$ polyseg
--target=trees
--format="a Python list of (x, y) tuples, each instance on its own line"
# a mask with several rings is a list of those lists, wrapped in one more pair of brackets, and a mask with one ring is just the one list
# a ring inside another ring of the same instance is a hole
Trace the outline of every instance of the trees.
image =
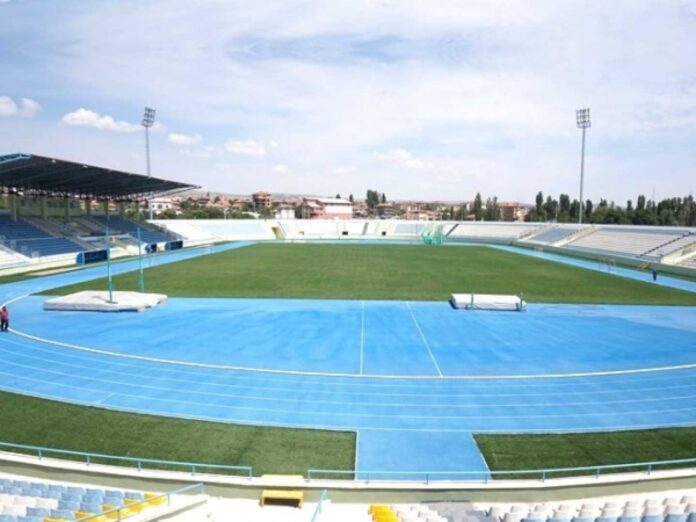
[(474, 200), (473, 205), (473, 210), (474, 216), (476, 221), (480, 221), (483, 217), (483, 207), (481, 195), (480, 193), (477, 193)]
[(501, 217), (500, 209), (498, 205), (498, 200), (496, 196), (492, 198), (488, 198), (486, 202), (485, 219), (487, 221), (500, 221)]
[[(624, 208), (602, 197), (596, 206), (590, 198), (585, 201), (583, 211), (583, 223), (611, 224), (657, 225), (668, 226), (696, 226), (696, 203), (693, 196), (666, 198), (658, 202), (646, 199), (645, 195), (638, 195), (635, 206), (632, 199), (627, 200)], [(528, 212), (525, 220), (530, 222), (555, 220), (560, 223), (567, 222), (577, 222), (580, 209), (578, 200), (570, 201), (570, 197), (566, 194), (560, 194), (558, 202), (550, 196), (545, 197), (540, 190), (535, 197), (535, 207)]]

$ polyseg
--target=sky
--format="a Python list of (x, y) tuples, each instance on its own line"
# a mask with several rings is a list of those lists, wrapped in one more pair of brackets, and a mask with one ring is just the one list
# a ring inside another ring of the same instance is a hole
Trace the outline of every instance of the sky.
[(390, 199), (471, 200), (477, 192), (504, 200), (532, 202), (536, 192), (578, 195), (581, 134), (575, 123), (575, 108), (591, 107), (592, 125), (587, 134), (585, 196), (622, 203), (640, 193), (658, 198), (692, 193), (696, 188), (696, 0), (257, 0), (0, 0), (0, 154), (23, 151), (139, 173), (145, 173), (144, 135), (140, 122), (144, 105), (155, 107), (158, 121), (151, 131), (152, 175), (192, 183), (212, 191), (246, 194), (257, 191), (364, 197), (367, 188), (385, 192)]

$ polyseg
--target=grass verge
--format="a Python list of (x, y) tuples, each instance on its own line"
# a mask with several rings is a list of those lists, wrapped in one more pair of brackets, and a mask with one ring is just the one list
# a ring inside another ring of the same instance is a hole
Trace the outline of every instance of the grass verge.
[[(255, 475), (272, 473), (291, 474), (304, 474), (307, 468), (354, 469), (355, 450), (355, 433), (283, 428), (261, 427), (186, 420), (155, 416), (116, 412), (98, 408), (72, 405), (59, 402), (0, 392), (0, 409), (3, 418), (0, 424), (0, 441), (59, 449), (133, 457), (202, 463), (252, 466)], [(103, 463), (131, 466), (135, 464), (108, 460)], [(158, 466), (167, 469), (183, 469), (169, 466)]]
[[(591, 466), (672, 460), (696, 458), (696, 428), (680, 428), (592, 433), (515, 435), (475, 435), (476, 441), (487, 462), (489, 468), (493, 471), (510, 471)], [(538, 478), (540, 475), (504, 474), (494, 478)], [(613, 472), (645, 471), (644, 467), (619, 470), (607, 470), (606, 473)], [(546, 476), (568, 476), (574, 473), (555, 473)], [(694, 467), (696, 464), (692, 463), (685, 467)], [(665, 469), (665, 465), (654, 469)], [(680, 467), (676, 465), (668, 467)]]

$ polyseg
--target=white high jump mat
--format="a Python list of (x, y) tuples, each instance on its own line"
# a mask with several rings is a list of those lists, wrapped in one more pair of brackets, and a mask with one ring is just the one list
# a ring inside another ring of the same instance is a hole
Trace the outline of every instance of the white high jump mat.
[(519, 311), (526, 310), (527, 303), (519, 296), (511, 295), (478, 294), (470, 293), (451, 294), (450, 302), (454, 309), (477, 310)]
[(112, 301), (109, 300), (109, 293), (105, 291), (81, 291), (73, 294), (47, 299), (43, 305), (44, 310), (57, 311), (87, 311), (110, 312), (140, 312), (166, 302), (167, 296), (162, 294), (116, 291), (112, 292)]

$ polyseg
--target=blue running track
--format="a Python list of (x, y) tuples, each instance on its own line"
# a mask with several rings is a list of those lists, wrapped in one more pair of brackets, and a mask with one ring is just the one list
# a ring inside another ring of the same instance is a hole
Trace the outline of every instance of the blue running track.
[[(41, 297), (18, 298), (12, 305), (14, 333), (0, 338), (0, 390), (119, 410), (259, 425), (327, 428), (359, 432), (357, 463), (359, 471), (488, 471), (471, 435), (476, 432), (546, 432), (608, 430), (696, 424), (696, 307), (531, 305), (526, 313), (453, 311), (446, 303), (424, 302), (231, 299), (171, 299), (163, 306), (141, 314), (97, 314), (41, 311)], [(102, 276), (104, 269), (99, 267), (0, 286), (0, 302), (49, 288)], [(151, 263), (166, 263), (209, 253), (205, 248), (157, 256)], [(135, 270), (137, 262), (118, 263), (115, 272)], [(238, 243), (213, 247), (212, 252), (246, 245)]]

